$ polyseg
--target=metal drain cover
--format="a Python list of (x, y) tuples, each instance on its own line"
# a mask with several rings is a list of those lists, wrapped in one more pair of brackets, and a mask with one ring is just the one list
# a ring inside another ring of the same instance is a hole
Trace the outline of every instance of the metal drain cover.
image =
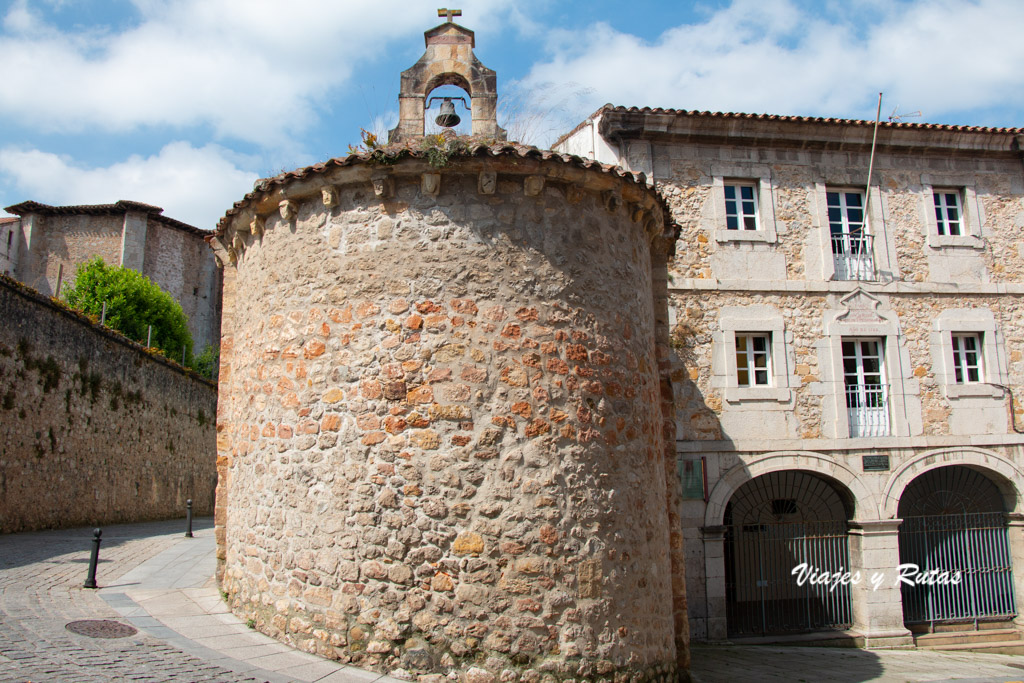
[(138, 631), (134, 627), (111, 620), (81, 620), (68, 623), (65, 628), (74, 633), (93, 638), (121, 638), (135, 635)]

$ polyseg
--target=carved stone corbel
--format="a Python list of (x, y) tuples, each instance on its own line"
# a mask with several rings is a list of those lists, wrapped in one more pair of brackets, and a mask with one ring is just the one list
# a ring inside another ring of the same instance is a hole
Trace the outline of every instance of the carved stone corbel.
[(233, 265), (237, 263), (238, 253), (230, 246), (226, 248), (229, 262)]
[(527, 196), (536, 196), (540, 195), (544, 187), (544, 177), (540, 175), (531, 175), (524, 178), (524, 194)]
[(298, 207), (297, 203), (291, 200), (284, 200), (279, 203), (280, 216), (287, 221), (291, 221), (295, 219), (298, 213)]
[(641, 205), (637, 204), (631, 204), (629, 207), (629, 212), (631, 220), (635, 223), (640, 223), (643, 219), (646, 213), (645, 209)]
[(602, 193), (602, 198), (605, 209), (613, 214), (617, 212), (622, 204), (622, 200), (620, 196), (612, 190), (607, 190)]
[(255, 237), (262, 237), (265, 230), (265, 218), (256, 215), (250, 224), (250, 230)]
[(333, 186), (329, 186), (322, 188), (322, 201), (325, 207), (331, 208), (337, 205), (339, 201), (338, 192), (337, 188)]
[(570, 184), (566, 188), (566, 198), (569, 203), (574, 205), (579, 203), (583, 197), (583, 189), (580, 185)]
[(441, 178), (441, 174), (437, 173), (425, 173), (422, 175), (421, 188), (422, 193), (429, 196), (436, 196), (440, 193)]
[(237, 252), (241, 252), (244, 248), (244, 242), (240, 234), (236, 233), (233, 239), (232, 246)]
[(379, 176), (371, 179), (375, 195), (379, 199), (386, 199), (392, 197), (394, 194), (394, 186), (393, 179), (389, 176)]
[(495, 193), (497, 181), (497, 173), (492, 171), (484, 171), (479, 174), (478, 181), (478, 193), (484, 195), (491, 195)]

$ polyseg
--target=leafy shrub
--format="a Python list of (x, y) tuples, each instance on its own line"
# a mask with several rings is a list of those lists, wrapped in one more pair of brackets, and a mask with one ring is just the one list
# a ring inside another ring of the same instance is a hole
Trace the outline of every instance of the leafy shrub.
[(152, 339), (150, 344), (170, 359), (181, 359), (184, 348), (187, 366), (192, 360), (192, 340), (188, 327), (188, 320), (179, 303), (156, 284), (136, 271), (118, 266), (107, 266), (102, 259), (98, 258), (78, 266), (73, 286), (65, 290), (62, 296), (66, 303), (92, 317), (102, 315), (104, 302), (107, 306), (105, 324), (142, 344), (146, 344), (148, 327), (152, 324)]

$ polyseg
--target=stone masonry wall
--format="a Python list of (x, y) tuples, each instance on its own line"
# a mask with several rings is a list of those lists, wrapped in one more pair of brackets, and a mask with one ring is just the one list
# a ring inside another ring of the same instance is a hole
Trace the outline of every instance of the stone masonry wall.
[(207, 344), (218, 345), (220, 326), (219, 308), (220, 284), (219, 272), (214, 263), (207, 245), (196, 235), (172, 228), (156, 220), (149, 220), (145, 248), (144, 274), (155, 282), (180, 303), (187, 317), (196, 352), (200, 352)]
[(31, 253), (23, 248), (17, 273), (19, 279), (45, 295), (53, 295), (61, 264), (64, 269), (62, 282), (70, 284), (74, 281), (76, 265), (101, 256), (107, 264), (120, 265), (123, 216), (79, 215), (73, 216), (55, 215), (50, 216), (36, 216), (34, 222)]
[[(655, 174), (682, 232), (670, 273), (677, 279), (766, 279), (764, 271), (731, 275), (713, 272), (711, 265), (717, 254), (730, 251), (764, 250), (784, 254), (787, 280), (806, 280), (808, 260), (817, 257), (809, 252), (818, 248), (816, 181), (832, 187), (863, 189), (869, 160), (867, 153), (714, 146), (665, 145), (655, 147)], [(983, 223), (984, 250), (956, 250), (975, 253), (985, 269), (985, 282), (1024, 282), (1024, 242), (1019, 237), (1024, 224), (1024, 188), (1019, 160), (963, 158), (879, 153), (874, 160), (875, 188), (880, 188), (885, 230), (895, 249), (899, 279), (908, 282), (942, 281), (931, 269), (926, 242), (926, 212), (934, 212), (930, 194), (923, 191), (924, 180), (936, 187), (971, 187), (976, 193), (981, 216), (967, 216)], [(742, 170), (770, 168), (778, 242), (770, 247), (762, 244), (716, 244), (711, 230), (725, 218), (714, 216), (712, 194), (716, 167), (729, 167), (728, 177), (742, 179), (757, 175)], [(871, 225), (872, 233), (880, 233), (880, 225)]]
[[(673, 305), (677, 312), (674, 342), (678, 360), (674, 385), (681, 391), (676, 404), (680, 438), (687, 441), (722, 440), (737, 436), (723, 431), (722, 418), (729, 405), (724, 402), (721, 388), (713, 386), (712, 357), (714, 349), (713, 332), (718, 327), (720, 309), (727, 306), (772, 306), (779, 312), (792, 339), (791, 346), (795, 362), (791, 370), (799, 382), (794, 386), (795, 400), (787, 415), (791, 418), (785, 439), (818, 439), (822, 437), (822, 402), (831, 398), (839, 385), (824, 386), (819, 345), (824, 334), (823, 319), (826, 313), (837, 309), (836, 295), (770, 294), (740, 292), (702, 293), (700, 297), (673, 296)], [(930, 338), (936, 318), (946, 309), (963, 308), (990, 311), (1005, 343), (1005, 355), (999, 359), (1007, 363), (1010, 386), (1017, 398), (1024, 387), (1024, 302), (1021, 297), (1000, 295), (881, 295), (880, 309), (893, 311), (898, 315), (902, 334), (901, 345), (909, 354), (910, 372), (919, 383), (919, 397), (923, 419), (921, 436), (942, 436), (950, 434), (951, 401), (947, 396), (935, 365)], [(1024, 407), (1016, 399), (1014, 408), (1018, 425), (1024, 424)], [(1007, 421), (1001, 433), (1009, 433), (1010, 425), (1006, 408)], [(896, 368), (892, 366), (890, 377), (893, 382)]]
[[(544, 177), (567, 169), (524, 162), (468, 161), (437, 171), (418, 161), (403, 161), (374, 186), (365, 167), (342, 172), (284, 195), (281, 212), (254, 221), (255, 234), (224, 235), (238, 261), (227, 267), (218, 444), (220, 473), (217, 520), (224, 561), (222, 582), (236, 612), (252, 617), (260, 629), (303, 649), (376, 669), (403, 669), (426, 679), (452, 670), (473, 681), (609, 678), (616, 673), (647, 681), (675, 676), (672, 551), (669, 529), (665, 442), (650, 239), (617, 198), (623, 182), (591, 170), (574, 183)], [(685, 597), (676, 601), (685, 629)]]
[(0, 389), (0, 532), (125, 522), (184, 516), (186, 499), (192, 498), (196, 515), (213, 514), (215, 478), (215, 421), (216, 386), (159, 358), (153, 358), (136, 345), (8, 279), (0, 278)]

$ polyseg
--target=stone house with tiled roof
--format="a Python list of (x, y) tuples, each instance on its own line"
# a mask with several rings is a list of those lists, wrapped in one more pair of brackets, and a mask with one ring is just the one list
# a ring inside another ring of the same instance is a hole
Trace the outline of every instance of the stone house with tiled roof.
[[(559, 140), (553, 148), (646, 174), (665, 198), (681, 231), (668, 269), (677, 455), (684, 491), (681, 518), (685, 537), (687, 593), (691, 635), (696, 640), (811, 633), (877, 646), (923, 645), (984, 630), (994, 639), (1017, 641), (1024, 574), (1024, 412), (1018, 398), (1024, 389), (1024, 129), (881, 122), (864, 121), (617, 107), (608, 104)], [(948, 574), (949, 584), (898, 579), (899, 565)]]
[(108, 264), (129, 267), (151, 279), (179, 302), (188, 318), (195, 352), (199, 352), (208, 344), (218, 345), (219, 340), (221, 277), (216, 262), (205, 241), (208, 232), (164, 215), (162, 208), (138, 202), (122, 200), (112, 204), (69, 206), (53, 206), (29, 201), (6, 207), (6, 211), (18, 217), (0, 219), (0, 271), (49, 296), (57, 296), (59, 287), (74, 279), (76, 266), (99, 256)]

